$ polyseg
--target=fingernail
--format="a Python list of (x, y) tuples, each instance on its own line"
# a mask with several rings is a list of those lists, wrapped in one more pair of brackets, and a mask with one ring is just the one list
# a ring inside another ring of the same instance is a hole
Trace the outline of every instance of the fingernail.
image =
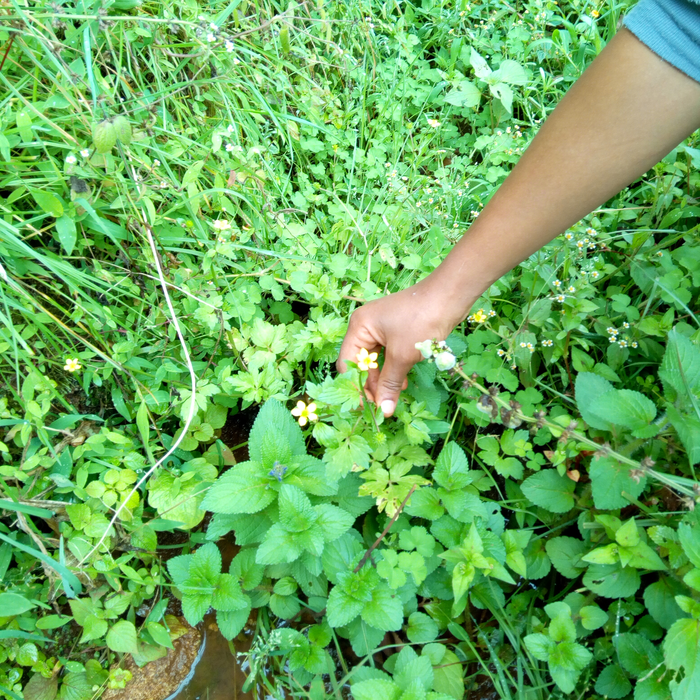
[(395, 402), (391, 400), (387, 399), (387, 400), (382, 401), (380, 406), (382, 411), (385, 416), (388, 416), (392, 414), (395, 408)]

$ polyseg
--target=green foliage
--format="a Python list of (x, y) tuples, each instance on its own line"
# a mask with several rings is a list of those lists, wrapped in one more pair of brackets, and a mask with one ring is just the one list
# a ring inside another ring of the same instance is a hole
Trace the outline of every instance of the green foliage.
[[(662, 700), (697, 697), (700, 542), (695, 467), (700, 461), (700, 374), (697, 134), (673, 151), (643, 178), (492, 285), (447, 341), (460, 362), (449, 375), (427, 360), (415, 366), (392, 420), (362, 399), (366, 373), (331, 371), (354, 306), (408, 286), (430, 273), (478, 215), (564, 92), (608, 41), (629, 3), (589, 6), (578, 2), (508, 3), (188, 2), (181, 6), (120, 0), (100, 8), (69, 2), (41, 9), (13, 3), (0, 28), (7, 96), (0, 99), (2, 179), (0, 345), (0, 698), (88, 700), (96, 687), (129, 687), (116, 662), (127, 653), (140, 665), (166, 654), (183, 627), (164, 611), (176, 596), (189, 623), (199, 624), (211, 608), (222, 635), (233, 641), (256, 610), (249, 685), (261, 684), (269, 695), (325, 697), (327, 687), (350, 687), (354, 698), (460, 699), (485, 678), (499, 697), (542, 699), (554, 694)], [(164, 299), (147, 235), (152, 234), (178, 324)], [(216, 542), (233, 538), (240, 549), (225, 571)], [(138, 490), (133, 486), (178, 439), (179, 446)], [(182, 330), (197, 382), (193, 387), (176, 328)], [(300, 424), (289, 412), (304, 401)], [(261, 406), (248, 435), (247, 415)]]

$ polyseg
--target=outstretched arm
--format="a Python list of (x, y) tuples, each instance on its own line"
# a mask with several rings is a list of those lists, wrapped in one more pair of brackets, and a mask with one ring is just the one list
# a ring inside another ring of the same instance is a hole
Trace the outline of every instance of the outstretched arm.
[(624, 28), (610, 42), (558, 104), (516, 166), (470, 228), (437, 269), (421, 282), (400, 292), (366, 304), (353, 313), (337, 364), (340, 372), (345, 371), (345, 360), (354, 360), (362, 346), (373, 352), (385, 347), (384, 368), (370, 371), (366, 390), (388, 416), (392, 414), (409, 369), (422, 358), (414, 343), (429, 339), (444, 339), (467, 315), (472, 305), (494, 281), (647, 171), (700, 125), (700, 84), (664, 61)]

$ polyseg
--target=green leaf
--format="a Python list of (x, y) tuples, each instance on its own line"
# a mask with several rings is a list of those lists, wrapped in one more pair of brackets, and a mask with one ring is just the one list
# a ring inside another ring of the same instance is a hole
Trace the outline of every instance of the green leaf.
[(492, 75), (493, 79), (497, 78), (504, 82), (515, 85), (525, 85), (528, 81), (528, 74), (524, 67), (519, 63), (509, 59), (502, 61), (498, 69)]
[(424, 613), (418, 612), (414, 612), (409, 616), (406, 634), (410, 642), (415, 643), (425, 643), (430, 642), (437, 638), (439, 631), (437, 624), (432, 618)]
[[(263, 455), (265, 437), (271, 438), (271, 444), (279, 447), (280, 454), (289, 451), (293, 455), (306, 455), (306, 450), (302, 431), (288, 409), (274, 399), (269, 399), (259, 411), (249, 435), (248, 446), (251, 460), (266, 466), (271, 466), (273, 461), (280, 458), (274, 455), (275, 450), (266, 449)], [(236, 512), (234, 511), (218, 511), (222, 512)], [(239, 511), (243, 512), (257, 512), (255, 511)]]
[(221, 571), (222, 563), (221, 554), (217, 546), (213, 543), (207, 543), (195, 551), (190, 562), (188, 579), (204, 579), (213, 585), (216, 581)]
[(598, 693), (614, 700), (625, 697), (632, 689), (632, 685), (622, 669), (618, 666), (614, 664), (605, 667), (599, 675), (595, 685), (595, 689)]
[(73, 672), (67, 674), (63, 679), (60, 690), (60, 696), (61, 700), (87, 700), (93, 696), (92, 685), (88, 682), (86, 673), (82, 672)]
[(662, 577), (657, 581), (647, 586), (644, 591), (644, 602), (650, 614), (655, 621), (665, 629), (669, 629), (674, 622), (679, 618), (684, 616), (674, 597), (685, 592), (683, 588), (679, 583), (672, 579), (667, 577)]
[(75, 246), (77, 238), (77, 230), (74, 220), (69, 216), (65, 214), (57, 218), (55, 223), (59, 241), (64, 250), (67, 255), (71, 255)]
[(675, 670), (683, 668), (688, 676), (694, 671), (700, 655), (700, 620), (684, 618), (677, 620), (672, 624), (663, 642), (664, 659), (667, 666)]
[(289, 619), (294, 617), (299, 613), (301, 606), (298, 600), (292, 596), (285, 596), (274, 593), (270, 597), (268, 604), (273, 614), (282, 619)]
[(512, 88), (504, 82), (500, 82), (490, 86), (491, 93), (500, 100), (503, 106), (508, 112), (512, 112), (512, 105), (514, 94)]
[(3, 616), (13, 616), (20, 615), (36, 607), (36, 604), (30, 601), (23, 596), (15, 593), (9, 593), (0, 593), (0, 608)]
[(663, 667), (653, 672), (651, 676), (637, 682), (635, 686), (634, 696), (634, 700), (671, 700), (672, 696), (669, 687), (670, 678), (667, 670)]
[(391, 590), (385, 585), (377, 585), (372, 592), (372, 597), (370, 601), (364, 604), (361, 614), (364, 621), (368, 624), (380, 630), (387, 631), (395, 631), (401, 629), (403, 622), (403, 606), (400, 598), (396, 592)]
[(364, 607), (364, 603), (352, 597), (336, 585), (331, 591), (328, 599), (327, 610), (327, 616), (328, 624), (332, 627), (342, 627), (348, 624), (358, 616)]
[(250, 599), (246, 597), (246, 607), (230, 612), (217, 611), (216, 616), (217, 625), (221, 634), (225, 639), (230, 640), (234, 639), (244, 628), (250, 615), (251, 610)]
[(360, 617), (356, 617), (347, 627), (348, 636), (353, 650), (356, 655), (361, 658), (370, 654), (380, 645), (386, 633), (371, 626), (365, 623)]
[(35, 672), (23, 689), (24, 700), (54, 700), (58, 690), (58, 678), (52, 675), (49, 679)]
[(586, 550), (586, 544), (580, 539), (565, 536), (561, 536), (548, 540), (545, 545), (546, 551), (554, 567), (559, 573), (568, 578), (576, 578), (584, 571), (585, 563), (581, 559)]
[(270, 486), (269, 480), (263, 479), (261, 472), (262, 468), (255, 462), (244, 462), (234, 466), (217, 479), (209, 490), (202, 503), (202, 507), (213, 512), (229, 514), (238, 513), (257, 513), (270, 504), (275, 498), (277, 494)]
[(292, 532), (302, 532), (308, 529), (317, 522), (319, 516), (317, 512), (312, 506), (308, 498), (304, 492), (297, 487), (286, 484), (283, 484), (279, 493), (279, 504), (280, 522), (287, 531)]
[(592, 564), (585, 573), (583, 580), (585, 586), (598, 595), (610, 598), (625, 598), (634, 594), (639, 588), (641, 581), (638, 571), (631, 567), (623, 568), (619, 562), (613, 565)]
[(641, 477), (638, 481), (630, 476), (630, 468), (620, 463), (610, 456), (596, 457), (591, 461), (589, 472), (592, 483), (592, 492), (596, 508), (603, 510), (613, 510), (627, 506), (630, 502), (621, 494), (626, 493), (635, 498), (639, 497), (646, 485), (646, 477)]
[(409, 502), (404, 510), (408, 515), (423, 518), (429, 520), (436, 520), (445, 514), (445, 508), (441, 505), (439, 496), (436, 489), (428, 487), (423, 487), (416, 491), (411, 497)]
[(694, 465), (700, 462), (700, 421), (695, 415), (691, 415), (679, 412), (673, 405), (667, 405), (667, 416), (675, 429), (687, 453), (689, 462)]
[(185, 618), (190, 625), (195, 626), (200, 623), (211, 606), (212, 598), (212, 594), (209, 592), (196, 593), (190, 592), (182, 596), (182, 611)]
[(40, 190), (30, 189), (32, 196), (41, 209), (46, 213), (58, 219), (64, 212), (64, 208), (61, 200), (52, 193)]
[(457, 700), (463, 700), (465, 693), (462, 662), (454, 652), (446, 649), (441, 659), (438, 664), (434, 664), (434, 680), (433, 687), (434, 691), (451, 697)]
[(582, 626), (587, 630), (594, 630), (603, 626), (608, 621), (608, 614), (599, 607), (594, 605), (582, 607), (579, 612)]
[(478, 88), (471, 82), (467, 80), (460, 80), (446, 95), (444, 99), (448, 104), (463, 108), (472, 108), (480, 104), (481, 94)]
[(634, 677), (639, 677), (658, 665), (662, 660), (662, 655), (652, 642), (642, 635), (635, 633), (621, 633), (617, 639), (617, 646), (618, 658), (624, 669)]
[(405, 646), (399, 653), (393, 671), (394, 680), (401, 689), (405, 691), (414, 683), (417, 682), (421, 685), (424, 691), (432, 689), (434, 682), (434, 672), (430, 659), (425, 656), (418, 656), (413, 648), (409, 646)]
[(239, 583), (232, 575), (223, 573), (218, 576), (212, 599), (212, 605), (216, 611), (230, 612), (247, 607), (248, 603), (248, 598), (242, 592)]
[(449, 491), (458, 490), (463, 488), (472, 482), (473, 478), (469, 471), (468, 461), (463, 449), (453, 442), (449, 442), (443, 448), (438, 456), (433, 474), (433, 479), (441, 486)]
[(598, 397), (590, 408), (599, 417), (613, 424), (623, 426), (633, 431), (638, 431), (647, 427), (656, 416), (656, 408), (653, 402), (639, 392), (624, 389), (609, 391)]
[(548, 635), (540, 633), (534, 633), (524, 637), (525, 646), (535, 659), (545, 662), (548, 661), (550, 655), (555, 645)]
[(298, 559), (302, 552), (302, 548), (299, 535), (298, 533), (290, 533), (283, 527), (281, 523), (275, 523), (268, 531), (257, 550), (256, 557), (257, 564), (270, 564), (289, 563)]
[(575, 386), (575, 392), (577, 407), (582, 417), (587, 424), (592, 427), (601, 430), (609, 430), (611, 426), (611, 422), (599, 416), (593, 410), (596, 400), (609, 392), (614, 391), (614, 386), (609, 382), (596, 374), (585, 372), (580, 372), (577, 376)]
[(232, 560), (229, 570), (230, 574), (240, 581), (241, 589), (248, 590), (253, 589), (261, 583), (264, 573), (264, 567), (256, 563), (255, 559), (256, 553), (255, 549), (251, 548), (240, 551)]
[(573, 493), (576, 486), (575, 482), (565, 476), (560, 476), (555, 469), (545, 469), (530, 476), (521, 485), (522, 492), (532, 503), (554, 513), (567, 513), (574, 505)]
[(681, 522), (678, 527), (678, 536), (683, 550), (690, 561), (694, 566), (700, 568), (700, 526), (696, 525), (691, 525)]
[(192, 555), (181, 555), (168, 560), (167, 565), (168, 570), (176, 585), (182, 584), (188, 578), (190, 563), (192, 559)]
[(381, 679), (372, 679), (356, 683), (351, 686), (351, 690), (354, 700), (377, 700), (381, 697), (381, 700), (397, 700), (401, 694), (401, 690), (395, 682)]
[(631, 518), (615, 532), (615, 538), (616, 542), (625, 547), (629, 547), (636, 546), (641, 541), (638, 529), (634, 518)]
[(137, 636), (135, 627), (133, 623), (126, 620), (118, 620), (109, 630), (106, 637), (106, 642), (109, 649), (116, 652), (129, 653), (135, 653), (137, 650)]
[(700, 349), (690, 340), (675, 329), (668, 334), (666, 350), (659, 371), (659, 375), (664, 385), (666, 398), (672, 403), (680, 398), (680, 408), (686, 409), (692, 408), (691, 394), (696, 397), (700, 396)]
[(581, 671), (594, 656), (584, 647), (574, 642), (566, 641), (555, 645), (550, 654), (548, 662), (551, 675), (558, 687), (565, 693), (572, 693)]

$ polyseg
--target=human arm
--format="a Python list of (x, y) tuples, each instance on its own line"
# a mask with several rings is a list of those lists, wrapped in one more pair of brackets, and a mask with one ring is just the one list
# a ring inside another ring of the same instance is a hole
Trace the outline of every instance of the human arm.
[(341, 373), (363, 346), (372, 352), (385, 347), (385, 361), (381, 370), (370, 370), (367, 386), (368, 395), (380, 405), (385, 415), (392, 415), (409, 369), (422, 358), (414, 343), (429, 339), (445, 339), (452, 329), (465, 318), (474, 302), (494, 281), (651, 168), (675, 146), (700, 126), (700, 84), (657, 56), (625, 28), (613, 38), (552, 112), (525, 153), (468, 231), (434, 272), (413, 287), (364, 305), (353, 313), (337, 364)]

